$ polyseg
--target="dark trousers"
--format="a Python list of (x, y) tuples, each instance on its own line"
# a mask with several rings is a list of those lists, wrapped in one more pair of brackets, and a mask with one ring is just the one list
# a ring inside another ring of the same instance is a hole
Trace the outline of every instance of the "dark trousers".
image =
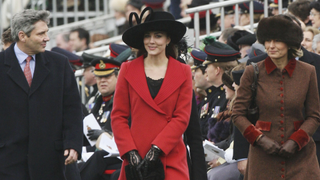
[(97, 151), (88, 159), (89, 160), (80, 166), (79, 165), (80, 175), (82, 179), (83, 180), (110, 180), (110, 175), (104, 174), (105, 170), (114, 170), (121, 169), (122, 161), (115, 157), (111, 157), (105, 158), (103, 157), (109, 154), (105, 151)]
[(76, 163), (73, 163), (66, 166), (66, 168), (65, 175), (67, 180), (81, 180), (80, 173), (78, 167)]

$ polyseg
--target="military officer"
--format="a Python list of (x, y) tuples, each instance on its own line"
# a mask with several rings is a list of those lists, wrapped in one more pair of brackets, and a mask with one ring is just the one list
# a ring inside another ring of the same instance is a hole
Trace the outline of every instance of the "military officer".
[(205, 73), (205, 66), (202, 65), (202, 64), (205, 60), (207, 56), (207, 54), (199, 49), (194, 48), (191, 52), (190, 54), (193, 58), (194, 65), (192, 66), (191, 67), (193, 77), (194, 85), (194, 89), (196, 93), (197, 105), (198, 113), (201, 108), (201, 105), (203, 104), (203, 100), (205, 96), (206, 98), (206, 92), (204, 91), (212, 85), (206, 80)]
[(118, 73), (121, 63), (115, 60), (111, 56), (106, 58), (102, 58), (93, 60), (91, 64), (95, 69), (93, 73), (96, 77), (97, 84), (100, 95), (97, 98), (94, 106), (91, 112), (95, 117), (102, 129), (102, 130), (93, 129), (88, 131), (88, 135), (90, 140), (95, 140), (99, 137), (101, 133), (106, 132), (112, 132), (110, 120), (110, 114), (112, 109), (113, 101), (113, 96), (117, 80)]
[(227, 103), (223, 86), (222, 79), (222, 74), (226, 71), (231, 69), (238, 64), (237, 58), (239, 57), (239, 52), (234, 50), (226, 49), (220, 49), (213, 45), (207, 45), (204, 50), (207, 55), (207, 59), (203, 63), (206, 67), (205, 71), (206, 79), (212, 86), (206, 89), (207, 96), (205, 97), (203, 102), (201, 106), (200, 115), (200, 123), (201, 131), (203, 139), (207, 139), (208, 125), (208, 119), (216, 116), (220, 112), (225, 110)]

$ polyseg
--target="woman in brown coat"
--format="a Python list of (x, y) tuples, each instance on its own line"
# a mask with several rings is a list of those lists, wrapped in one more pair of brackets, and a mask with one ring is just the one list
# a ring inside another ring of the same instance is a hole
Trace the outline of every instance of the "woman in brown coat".
[(251, 144), (248, 157), (248, 162), (245, 179), (255, 180), (272, 179), (295, 179), (299, 180), (306, 179), (320, 179), (320, 173), (319, 166), (317, 162), (316, 149), (312, 136), (319, 125), (320, 112), (318, 90), (315, 68), (310, 65), (295, 59), (295, 57), (301, 55), (300, 50), (300, 44), (303, 37), (301, 28), (283, 15), (266, 18), (260, 21), (257, 31), (257, 37), (259, 42), (265, 45), (268, 56), (264, 61), (258, 63), (259, 73), (256, 100), (259, 110), (259, 119), (254, 126), (246, 117), (248, 107), (251, 101), (252, 96), (251, 85), (253, 81), (253, 75), (254, 71), (252, 66), (247, 67), (242, 77), (235, 102), (232, 117), (234, 123), (243, 135)]

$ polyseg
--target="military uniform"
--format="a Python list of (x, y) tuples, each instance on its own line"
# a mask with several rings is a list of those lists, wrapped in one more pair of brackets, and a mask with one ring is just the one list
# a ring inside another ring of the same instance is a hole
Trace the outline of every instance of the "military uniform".
[[(220, 112), (224, 111), (226, 108), (228, 100), (227, 100), (225, 95), (225, 91), (223, 87), (223, 84), (219, 85), (221, 86), (215, 87), (217, 86), (212, 86), (207, 89), (206, 88), (207, 97), (205, 98), (200, 110), (200, 123), (201, 131), (203, 139), (207, 139), (208, 127), (208, 119), (211, 118), (215, 118), (218, 114)], [(221, 49), (216, 47), (221, 47), (220, 43), (216, 42), (206, 46), (204, 50), (207, 55), (207, 59), (203, 63), (204, 66), (208, 66), (209, 64), (216, 63), (220, 63), (232, 61), (236, 61), (239, 56), (239, 52), (234, 50), (228, 49)]]
[(91, 112), (95, 117), (103, 130), (112, 132), (110, 121), (110, 114), (112, 109), (113, 103), (113, 93), (112, 95), (105, 97), (104, 97), (101, 95), (98, 96), (95, 103), (93, 108)]
[[(95, 151), (93, 155), (89, 158), (87, 162), (83, 163), (79, 166), (81, 178), (85, 180), (88, 179), (110, 179), (111, 174), (116, 170), (121, 168), (122, 161), (116, 157), (112, 157), (104, 158), (109, 153), (103, 150), (96, 151), (96, 147), (87, 146), (87, 151)], [(103, 91), (100, 89), (102, 94), (99, 93), (96, 97), (91, 113), (94, 115), (102, 130), (95, 130), (99, 136), (104, 132), (109, 132), (107, 133), (112, 134), (111, 121), (110, 116), (113, 106), (113, 92), (108, 92), (109, 95), (107, 96), (102, 95)], [(105, 58), (99, 57), (92, 60), (91, 65), (96, 68), (93, 73), (97, 77), (104, 77), (109, 76), (120, 68), (121, 62), (115, 60), (111, 57)], [(88, 135), (90, 138), (90, 129)], [(99, 81), (96, 82), (99, 83)]]
[(212, 86), (207, 89), (206, 90), (207, 95), (201, 105), (201, 108), (199, 113), (200, 117), (200, 124), (202, 137), (203, 139), (207, 139), (208, 125), (208, 119), (215, 116), (221, 111), (222, 111), (226, 108), (227, 102), (225, 95), (225, 91), (224, 90), (223, 85), (222, 85), (218, 87)]

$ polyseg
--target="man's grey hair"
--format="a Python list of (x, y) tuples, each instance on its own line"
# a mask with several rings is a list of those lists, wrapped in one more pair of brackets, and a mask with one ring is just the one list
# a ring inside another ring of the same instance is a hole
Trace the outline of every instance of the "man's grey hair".
[(40, 10), (26, 9), (21, 12), (14, 15), (12, 19), (12, 23), (11, 30), (12, 39), (16, 42), (20, 41), (19, 40), (19, 36), (18, 35), (20, 31), (22, 31), (29, 37), (32, 31), (35, 27), (34, 26), (35, 23), (39, 21), (43, 21), (48, 24), (49, 24), (50, 20), (49, 18), (50, 12), (45, 10)]
[(314, 36), (312, 46), (313, 51), (316, 52), (317, 48), (318, 41), (319, 43), (320, 41), (320, 34), (318, 34)]

